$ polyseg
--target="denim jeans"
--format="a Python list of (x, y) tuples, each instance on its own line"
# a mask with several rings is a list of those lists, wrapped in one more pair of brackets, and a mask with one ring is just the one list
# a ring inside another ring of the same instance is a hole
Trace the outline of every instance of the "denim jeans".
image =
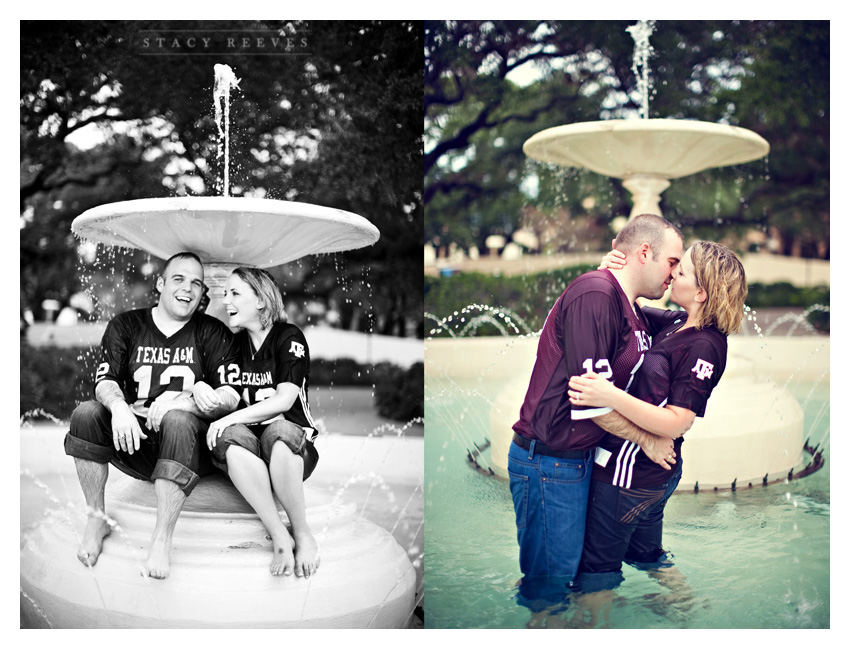
[(532, 449), (526, 450), (512, 442), (508, 456), (508, 468), (511, 492), (516, 516), (517, 536), (520, 548), (519, 557), (521, 571), (525, 576), (555, 578), (571, 581), (577, 573), (584, 538), (586, 506), (591, 473), (590, 453), (585, 459), (566, 459), (540, 455)]
[(123, 472), (135, 478), (152, 482), (158, 479), (166, 479), (175, 482), (187, 496), (191, 493), (201, 476), (214, 471), (206, 446), (201, 441), (208, 427), (208, 423), (185, 411), (176, 410), (168, 411), (162, 419), (159, 432), (148, 430), (143, 419), (136, 417), (148, 439), (140, 439), (140, 448), (132, 454), (114, 448), (110, 411), (99, 402), (92, 400), (80, 404), (72, 413), (69, 433), (65, 436), (64, 447), (67, 455), (103, 464), (110, 463)]
[(297, 424), (280, 419), (263, 426), (249, 426), (238, 424), (228, 426), (218, 438), (212, 450), (213, 464), (226, 472), (226, 450), (231, 445), (236, 445), (246, 449), (269, 464), (274, 444), (278, 441), (282, 442), (294, 453), (302, 457), (304, 464), (303, 480), (307, 479), (316, 467), (319, 456), (313, 444), (307, 437), (306, 431)]
[(580, 570), (582, 591), (588, 592), (616, 587), (622, 580), (621, 568), (623, 560), (644, 569), (656, 566), (665, 555), (662, 545), (663, 515), (666, 502), (675, 490), (681, 477), (681, 460), (672, 471), (670, 478), (666, 483), (650, 488), (622, 488), (603, 481), (592, 480), (587, 515), (586, 537)]

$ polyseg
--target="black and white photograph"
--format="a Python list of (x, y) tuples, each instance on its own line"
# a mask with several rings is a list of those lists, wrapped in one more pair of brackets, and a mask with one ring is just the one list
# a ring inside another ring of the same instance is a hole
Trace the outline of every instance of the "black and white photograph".
[(418, 258), (422, 233), (422, 25), (415, 21), (29, 21), (21, 21), (20, 378), (21, 628), (423, 628), (423, 293)]

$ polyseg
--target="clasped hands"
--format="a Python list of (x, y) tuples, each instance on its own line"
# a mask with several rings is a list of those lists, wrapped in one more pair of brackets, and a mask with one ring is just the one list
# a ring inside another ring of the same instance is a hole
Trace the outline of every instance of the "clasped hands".
[[(593, 407), (614, 407), (614, 401), (620, 391), (613, 383), (593, 372), (589, 372), (579, 376), (572, 376), (569, 381), (569, 387), (568, 394), (570, 402), (573, 406)], [(675, 459), (674, 442), (670, 438), (646, 432), (641, 438), (639, 445), (650, 460), (668, 470), (672, 468), (671, 465), (676, 463)]]
[[(204, 382), (198, 382), (193, 387), (192, 394), (198, 409), (205, 414), (209, 414), (223, 405), (219, 396), (211, 386)], [(206, 437), (207, 445), (210, 450), (215, 446), (217, 441), (224, 429), (236, 422), (229, 420), (227, 416), (210, 423)]]

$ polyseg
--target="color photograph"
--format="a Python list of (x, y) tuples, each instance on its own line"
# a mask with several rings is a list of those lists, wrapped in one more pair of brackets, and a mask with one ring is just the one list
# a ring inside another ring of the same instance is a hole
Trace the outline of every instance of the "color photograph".
[(425, 210), (426, 628), (717, 629), (830, 629), (830, 23), (826, 21), (521, 21), (425, 21)]

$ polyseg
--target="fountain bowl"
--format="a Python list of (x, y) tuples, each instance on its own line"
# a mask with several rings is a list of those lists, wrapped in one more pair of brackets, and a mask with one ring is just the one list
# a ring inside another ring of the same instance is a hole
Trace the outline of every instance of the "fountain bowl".
[[(790, 377), (815, 381), (828, 370), (829, 338), (816, 337), (774, 337), (767, 339), (736, 335), (729, 338), (729, 355), (724, 376), (708, 403), (705, 417), (698, 419), (687, 434), (683, 452), (683, 476), (676, 491), (725, 490), (776, 481), (793, 474), (804, 475), (804, 446), (807, 441), (802, 408), (785, 385)], [(493, 394), (488, 423), (478, 422), (489, 444), (489, 459), (484, 463), (494, 475), (507, 479), (507, 457), (512, 437), (512, 426), (517, 420), (535, 359), (537, 340), (535, 336), (437, 339), (428, 341), (426, 373), (434, 379), (477, 379), (477, 384), (484, 394)], [(771, 350), (770, 358), (765, 352), (765, 346)]]
[(365, 247), (374, 244), (380, 237), (378, 229), (363, 217), (342, 210), (304, 203), (258, 198), (232, 197), (176, 197), (141, 199), (100, 205), (84, 212), (72, 222), (72, 232), (82, 239), (125, 248), (138, 248), (164, 260), (181, 251), (194, 251), (204, 263), (227, 262), (264, 268), (280, 265), (312, 254), (331, 253)]
[(533, 159), (565, 166), (582, 167), (606, 176), (623, 179), (639, 176), (647, 176), (671, 179), (687, 176), (711, 168), (740, 164), (763, 157), (769, 153), (769, 144), (759, 135), (746, 129), (729, 125), (697, 121), (664, 119), (620, 119), (591, 122), (585, 122), (553, 127), (537, 133), (527, 140), (523, 146), (524, 153)]

